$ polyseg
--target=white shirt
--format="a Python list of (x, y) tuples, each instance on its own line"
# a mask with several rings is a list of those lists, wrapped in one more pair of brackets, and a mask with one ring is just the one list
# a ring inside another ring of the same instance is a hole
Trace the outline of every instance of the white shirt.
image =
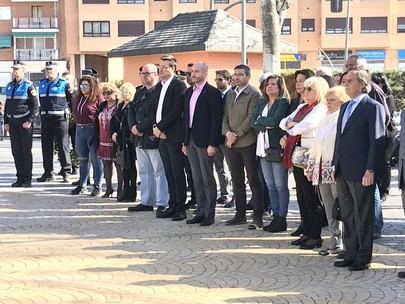
[[(256, 151), (256, 155), (260, 157), (265, 157), (266, 155), (265, 151), (268, 147), (269, 149), (269, 142), (268, 131), (267, 129), (263, 132), (259, 132), (257, 138), (257, 144)], [(263, 110), (261, 116), (263, 117), (267, 117), (268, 113), (269, 107), (270, 106), (266, 105)]]
[(236, 94), (234, 102), (236, 102), (236, 101), (238, 97), (242, 92), (244, 89), (248, 87), (248, 85), (245, 86), (241, 88), (239, 87), (235, 87), (234, 91)]
[(174, 74), (173, 76), (168, 79), (168, 80), (164, 82), (162, 80), (162, 88), (160, 93), (158, 105), (156, 115), (156, 123), (159, 123), (162, 119), (162, 112), (163, 102), (168, 88), (170, 84), (174, 77)]

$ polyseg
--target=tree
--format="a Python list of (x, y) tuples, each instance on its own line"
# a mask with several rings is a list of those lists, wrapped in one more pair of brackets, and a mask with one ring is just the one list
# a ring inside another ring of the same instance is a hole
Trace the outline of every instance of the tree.
[(262, 25), (263, 43), (263, 66), (264, 72), (280, 73), (280, 44), (281, 28), (287, 11), (291, 4), (292, 0), (261, 0)]

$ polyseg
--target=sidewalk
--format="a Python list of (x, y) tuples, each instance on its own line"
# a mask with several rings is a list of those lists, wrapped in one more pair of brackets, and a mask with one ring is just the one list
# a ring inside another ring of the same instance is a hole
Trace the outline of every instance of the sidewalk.
[[(208, 228), (162, 219), (156, 219), (153, 212), (133, 214), (126, 211), (130, 203), (118, 203), (113, 199), (90, 198), (83, 196), (71, 196), (67, 194), (73, 187), (57, 181), (49, 184), (34, 183), (32, 188), (11, 188), (10, 184), (16, 179), (8, 138), (0, 144), (0, 304), (24, 303), (69, 303), (73, 304), (94, 303), (207, 304), (226, 303), (362, 303), (405, 303), (405, 281), (396, 277), (399, 270), (405, 271), (405, 220), (396, 180), (392, 184), (391, 197), (383, 204), (385, 224), (382, 239), (376, 241), (371, 270), (355, 272), (333, 267), (333, 257), (321, 257), (314, 251), (300, 250), (288, 244), (293, 238), (288, 235), (298, 224), (298, 213), (293, 190), (288, 222), (289, 226), (287, 233), (270, 234), (266, 232), (247, 230), (247, 226), (231, 227), (224, 225), (224, 221), (232, 217), (234, 211), (218, 208), (216, 223)], [(34, 178), (42, 174), (40, 140), (34, 139)], [(56, 163), (55, 172), (60, 169)]]

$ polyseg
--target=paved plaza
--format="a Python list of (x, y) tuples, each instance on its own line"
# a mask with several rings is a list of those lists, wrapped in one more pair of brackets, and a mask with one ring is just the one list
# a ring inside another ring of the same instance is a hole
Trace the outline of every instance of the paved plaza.
[[(332, 266), (333, 256), (322, 257), (315, 251), (300, 250), (289, 244), (294, 238), (288, 235), (298, 224), (299, 217), (293, 189), (288, 221), (289, 228), (286, 233), (271, 234), (260, 230), (249, 231), (246, 225), (234, 227), (225, 226), (224, 221), (232, 217), (234, 210), (217, 208), (216, 223), (208, 228), (156, 218), (153, 212), (127, 213), (128, 203), (118, 203), (113, 199), (91, 198), (87, 196), (71, 196), (67, 193), (74, 187), (61, 183), (61, 177), (53, 183), (41, 184), (34, 182), (32, 188), (11, 188), (10, 184), (15, 180), (14, 166), (8, 139), (0, 143), (0, 304), (28, 303), (73, 304), (92, 303), (205, 304), (228, 303), (362, 303), (405, 303), (405, 281), (396, 277), (399, 270), (405, 271), (405, 221), (396, 180), (397, 172), (394, 168), (391, 195), (383, 205), (385, 222), (382, 239), (375, 242), (373, 261), (370, 270), (354, 272)], [(42, 174), (42, 161), (39, 138), (34, 141), (34, 178)], [(55, 171), (59, 171), (59, 165), (55, 164)], [(325, 228), (323, 235), (327, 239), (327, 233)], [(291, 178), (290, 190), (294, 184)], [(189, 210), (188, 217), (193, 215)]]

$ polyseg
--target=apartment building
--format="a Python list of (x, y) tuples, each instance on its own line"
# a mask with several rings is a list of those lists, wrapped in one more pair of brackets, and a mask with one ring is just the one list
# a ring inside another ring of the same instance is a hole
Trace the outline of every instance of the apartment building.
[(28, 1), (16, 0), (0, 0), (0, 90), (4, 87), (11, 78), (10, 71), (11, 64), (14, 59), (22, 60), (26, 62), (28, 66), (27, 77), (34, 81), (41, 80), (44, 76), (41, 70), (45, 67), (45, 62), (49, 60), (59, 61), (62, 68), (66, 66), (66, 62), (62, 58), (60, 51), (61, 42), (60, 27), (60, 10), (57, 0)]
[[(240, 0), (44, 0), (0, 0), (0, 87), (8, 76), (9, 64), (13, 58), (23, 58), (33, 66), (31, 70), (34, 78), (39, 76), (42, 61), (50, 59), (58, 60), (78, 78), (82, 69), (86, 67), (93, 67), (99, 72), (101, 80), (109, 80), (107, 52), (119, 46), (153, 30), (180, 13), (207, 10), (211, 8), (224, 9), (233, 16), (240, 18)], [(321, 64), (332, 65), (336, 69), (342, 68), (345, 42), (346, 10), (348, 1), (344, 1), (343, 13), (331, 13), (330, 8), (330, 0), (293, 0), (282, 27), (282, 39), (296, 46), (298, 51), (295, 55), (285, 55), (281, 60), (285, 63), (282, 67), (308, 67), (313, 68)], [(349, 42), (350, 52), (359, 53), (367, 58), (373, 70), (396, 69), (405, 70), (405, 46), (403, 42), (405, 34), (405, 0), (351, 0), (351, 5)], [(247, 23), (260, 29), (261, 23), (260, 0), (246, 0)]]

